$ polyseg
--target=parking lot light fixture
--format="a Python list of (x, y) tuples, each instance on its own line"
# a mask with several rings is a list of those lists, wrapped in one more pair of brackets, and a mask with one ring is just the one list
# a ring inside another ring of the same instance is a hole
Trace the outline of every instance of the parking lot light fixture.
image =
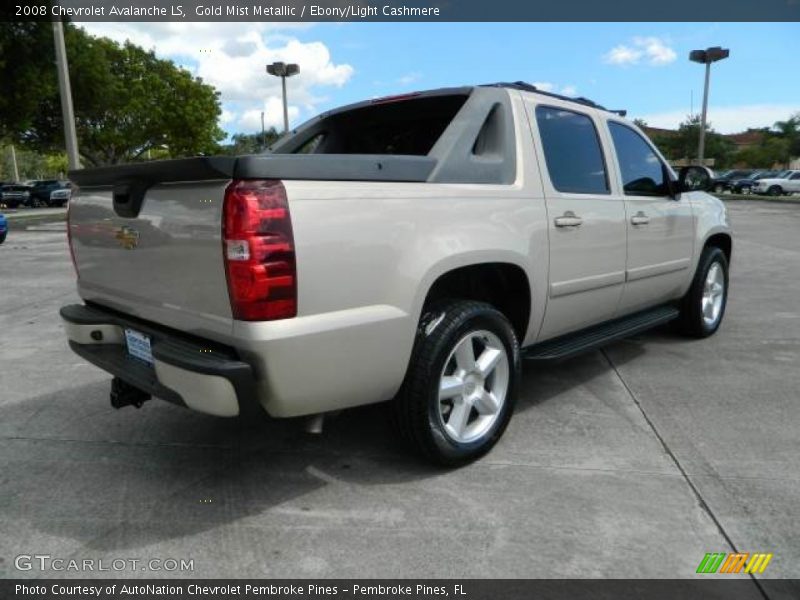
[(293, 63), (287, 64), (283, 62), (274, 62), (266, 67), (267, 73), (281, 78), (282, 86), (283, 109), (284, 123), (284, 133), (288, 133), (289, 128), (288, 121), (288, 110), (286, 84), (286, 78), (299, 74), (299, 65)]
[(689, 55), (690, 61), (699, 63), (705, 65), (705, 78), (703, 99), (700, 128), (698, 147), (698, 161), (701, 165), (704, 161), (705, 141), (705, 134), (710, 75), (710, 66), (714, 62), (728, 58), (730, 50), (717, 47), (710, 47), (704, 50), (692, 50)]

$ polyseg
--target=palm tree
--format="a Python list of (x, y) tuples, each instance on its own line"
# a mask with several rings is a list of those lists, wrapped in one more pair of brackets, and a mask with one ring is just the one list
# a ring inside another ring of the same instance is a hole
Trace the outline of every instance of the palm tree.
[(773, 127), (776, 131), (777, 136), (788, 140), (789, 144), (789, 152), (792, 157), (800, 156), (800, 111), (785, 121), (777, 121)]

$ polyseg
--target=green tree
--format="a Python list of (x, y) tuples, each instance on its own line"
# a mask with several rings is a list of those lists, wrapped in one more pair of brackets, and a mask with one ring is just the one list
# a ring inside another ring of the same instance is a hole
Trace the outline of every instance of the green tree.
[(773, 135), (767, 135), (760, 144), (745, 148), (736, 153), (735, 158), (736, 164), (745, 167), (755, 168), (770, 167), (774, 165), (784, 165), (788, 163), (790, 159), (790, 140)]
[(61, 178), (65, 178), (68, 168), (68, 161), (66, 153), (55, 153), (44, 156), (44, 159), (48, 177)]
[(53, 34), (51, 24), (28, 22), (0, 22), (0, 79), (3, 83), (3, 90), (0, 94), (0, 139), (19, 142), (21, 133), (30, 129), (43, 99), (57, 94), (56, 72), (53, 63)]
[(788, 145), (788, 152), (791, 157), (796, 157), (800, 156), (800, 112), (797, 112), (785, 121), (779, 121), (774, 124), (774, 128), (778, 137), (787, 141)]
[[(225, 133), (216, 125), (221, 111), (218, 91), (186, 71), (129, 42), (121, 45), (109, 39), (93, 37), (67, 23), (65, 34), (80, 154), (88, 167), (140, 160), (153, 153), (174, 157), (213, 153)], [(32, 108), (28, 102), (13, 108), (7, 101), (0, 105), (0, 131), (9, 137), (43, 153), (63, 148), (63, 130), (60, 105), (52, 62), (53, 48), (50, 23), (27, 23), (20, 29), (16, 23), (0, 23), (0, 80), (16, 81), (7, 74), (15, 73), (27, 81), (41, 76), (41, 81), (27, 89), (26, 93), (37, 99), (39, 105)], [(17, 39), (25, 33), (32, 34), (39, 42), (27, 68), (17, 65), (18, 59), (9, 57), (8, 37)]]
[(273, 126), (265, 131), (264, 136), (260, 133), (247, 134), (245, 133), (237, 133), (231, 136), (231, 143), (221, 146), (221, 151), (225, 154), (231, 155), (254, 154), (261, 152), (277, 140), (280, 136)]
[[(669, 160), (690, 159), (696, 159), (700, 128), (700, 116), (689, 116), (679, 126), (678, 130), (672, 135), (655, 135), (653, 141)], [(710, 123), (706, 123), (705, 148), (705, 158), (715, 158), (715, 168), (723, 168), (731, 164), (734, 156), (734, 146), (732, 142), (713, 130)]]

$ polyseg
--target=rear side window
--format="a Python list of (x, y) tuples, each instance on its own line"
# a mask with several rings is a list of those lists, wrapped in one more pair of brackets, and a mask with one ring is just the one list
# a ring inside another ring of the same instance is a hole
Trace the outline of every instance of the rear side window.
[(538, 106), (536, 110), (536, 117), (544, 152), (546, 164), (552, 184), (558, 191), (570, 193), (605, 194), (609, 193), (608, 180), (600, 142), (593, 120), (587, 115), (554, 107)]
[(415, 96), (381, 99), (347, 110), (332, 113), (314, 126), (288, 142), (284, 149), (276, 148), (276, 152), (316, 154), (366, 154), (426, 156), (466, 101), (468, 95), (462, 94), (436, 96)]
[(629, 195), (649, 195), (662, 196), (667, 195), (668, 189), (665, 170), (661, 161), (649, 144), (634, 130), (622, 124), (610, 121), (608, 125), (615, 148), (621, 172), (624, 194)]

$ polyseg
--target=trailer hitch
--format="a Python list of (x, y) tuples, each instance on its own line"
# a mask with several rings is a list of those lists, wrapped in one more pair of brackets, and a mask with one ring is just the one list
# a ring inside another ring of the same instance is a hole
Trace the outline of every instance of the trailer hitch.
[(131, 405), (140, 408), (145, 401), (151, 399), (151, 395), (144, 391), (136, 387), (129, 384), (118, 377), (113, 377), (111, 385), (110, 400), (111, 404), (114, 408), (119, 409)]

